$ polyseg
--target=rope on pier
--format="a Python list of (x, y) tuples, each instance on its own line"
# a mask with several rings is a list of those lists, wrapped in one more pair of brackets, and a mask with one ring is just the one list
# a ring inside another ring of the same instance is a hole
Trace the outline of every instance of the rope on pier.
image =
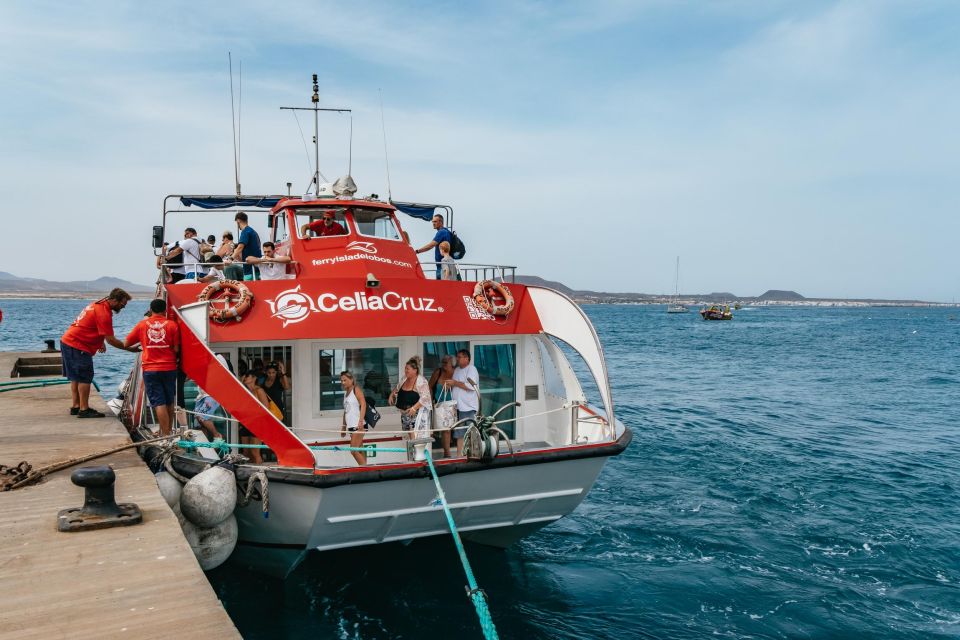
[[(3, 472), (11, 477), (0, 480), (0, 491), (9, 491), (38, 481), (48, 474), (101, 457), (128, 449), (156, 443), (175, 438), (178, 434), (174, 434), (138, 442), (130, 443), (95, 453), (52, 464), (37, 470), (32, 470), (32, 466), (24, 461), (12, 469), (16, 470), (16, 473)], [(7, 468), (0, 465), (0, 471)]]
[(431, 451), (425, 450), (426, 458), (435, 485), (438, 493), (438, 500), (442, 506), (466, 576), (468, 584), (466, 591), (476, 610), (484, 636), (486, 640), (498, 640), (498, 635), (486, 599), (486, 593), (478, 586), (458, 532), (433, 462)]

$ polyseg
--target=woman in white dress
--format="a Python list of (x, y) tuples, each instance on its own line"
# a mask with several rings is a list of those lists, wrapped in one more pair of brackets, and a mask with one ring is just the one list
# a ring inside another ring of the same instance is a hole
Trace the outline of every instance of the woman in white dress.
[[(361, 448), (366, 428), (365, 423), (366, 401), (362, 390), (356, 386), (354, 375), (349, 371), (343, 371), (340, 376), (341, 385), (344, 392), (343, 404), (344, 408), (341, 437), (345, 437), (347, 431), (350, 431), (350, 446), (354, 448)], [(360, 466), (366, 465), (366, 452), (352, 451), (352, 455)]]

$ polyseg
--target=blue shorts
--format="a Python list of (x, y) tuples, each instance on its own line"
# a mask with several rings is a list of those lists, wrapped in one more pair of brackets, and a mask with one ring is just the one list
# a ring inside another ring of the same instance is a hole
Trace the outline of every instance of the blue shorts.
[(143, 377), (145, 389), (150, 406), (154, 408), (162, 406), (171, 405), (175, 404), (176, 393), (177, 371), (173, 370), (171, 371), (143, 371)]
[[(471, 425), (470, 423), (465, 423), (453, 430), (453, 438), (458, 439), (463, 438), (466, 432)], [(478, 412), (474, 410), (466, 411), (457, 410), (457, 419), (458, 421), (466, 419), (475, 419)]]
[(94, 375), (93, 356), (90, 354), (70, 346), (61, 342), (61, 347), (62, 369), (63, 376), (73, 382), (89, 384), (93, 381)]

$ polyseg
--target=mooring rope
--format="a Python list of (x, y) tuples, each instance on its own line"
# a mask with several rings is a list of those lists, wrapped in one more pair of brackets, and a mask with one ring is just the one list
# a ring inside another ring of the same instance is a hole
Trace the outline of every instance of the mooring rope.
[(468, 584), (466, 591), (476, 610), (484, 636), (488, 640), (495, 640), (499, 638), (488, 606), (486, 593), (478, 586), (465, 551), (436, 471), (430, 450), (425, 450), (426, 458), (438, 495), (438, 500), (442, 506), (466, 576)]

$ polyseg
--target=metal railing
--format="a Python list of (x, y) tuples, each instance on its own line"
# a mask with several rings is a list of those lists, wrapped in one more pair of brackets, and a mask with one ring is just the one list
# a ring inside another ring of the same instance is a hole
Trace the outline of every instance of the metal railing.
[[(483, 280), (494, 280), (511, 283), (515, 282), (515, 276), (516, 266), (473, 263), (461, 263), (457, 262), (456, 267), (463, 281), (477, 282)], [(443, 263), (437, 262), (419, 262), (427, 278), (441, 279), (437, 275)]]

